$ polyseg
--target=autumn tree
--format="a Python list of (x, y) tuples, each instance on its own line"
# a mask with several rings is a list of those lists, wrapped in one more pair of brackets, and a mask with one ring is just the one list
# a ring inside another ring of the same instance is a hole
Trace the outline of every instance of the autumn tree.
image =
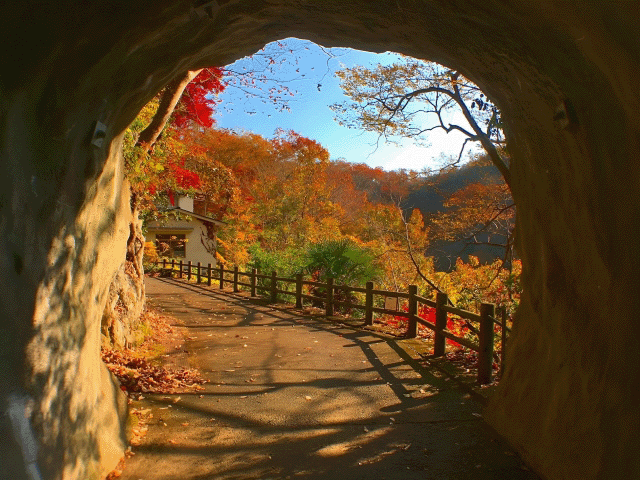
[[(499, 109), (479, 88), (458, 72), (432, 62), (426, 62), (405, 56), (402, 61), (389, 65), (380, 65), (371, 69), (361, 66), (346, 68), (337, 72), (343, 91), (351, 100), (332, 105), (337, 121), (342, 125), (376, 133), (387, 141), (399, 137), (408, 137), (419, 143), (427, 140), (429, 132), (440, 128), (448, 133), (456, 131), (462, 133), (465, 138), (455, 163), (459, 163), (469, 142), (478, 142), (505, 179), (506, 184), (510, 185), (509, 162), (504, 150), (504, 139)], [(455, 122), (456, 113), (460, 113), (466, 122)]]
[(512, 245), (511, 233), (513, 229), (515, 213), (514, 204), (507, 186), (503, 183), (491, 184), (473, 183), (458, 190), (448, 197), (444, 204), (447, 209), (436, 216), (432, 222), (433, 228), (440, 239), (449, 241), (462, 240), (468, 245), (476, 245), (485, 244), (510, 249)]
[[(205, 132), (193, 135), (187, 143), (191, 152), (186, 165), (200, 174), (204, 184), (212, 184), (197, 164), (200, 160), (219, 178), (229, 178), (217, 186), (217, 197), (216, 211), (227, 224), (219, 237), (225, 259), (235, 263), (246, 264), (248, 249), (254, 242), (271, 251), (303, 244), (319, 236), (329, 234), (336, 211), (330, 200), (331, 188), (327, 188), (327, 169), (329, 162), (329, 153), (318, 143), (291, 131), (278, 131), (271, 140), (255, 134), (215, 129), (210, 129)], [(224, 169), (225, 175), (219, 176)]]
[(270, 142), (269, 156), (262, 162), (254, 164), (251, 170), (253, 181), (246, 183), (253, 201), (252, 214), (253, 222), (260, 232), (258, 236), (260, 242), (269, 249), (274, 249), (303, 244), (317, 236), (322, 229), (322, 219), (329, 215), (328, 206), (328, 191), (324, 188), (326, 180), (326, 168), (329, 158), (328, 151), (317, 142), (292, 132), (280, 131)]
[[(288, 110), (289, 99), (296, 94), (286, 84), (276, 84), (278, 69), (285, 65), (298, 63), (298, 57), (301, 53), (297, 47), (290, 48), (281, 42), (273, 42), (243, 61), (240, 67), (209, 67), (181, 73), (168, 84), (145, 109), (133, 123), (143, 127), (131, 129), (135, 147), (129, 146), (129, 159), (135, 159), (127, 165), (127, 172), (139, 182), (133, 182), (136, 195), (143, 196), (148, 192), (152, 197), (163, 186), (163, 182), (175, 172), (163, 169), (163, 162), (170, 156), (176, 157), (176, 150), (180, 149), (183, 132), (194, 129), (202, 135), (216, 123), (212, 115), (220, 105), (219, 95), (228, 88), (241, 90), (245, 95), (255, 97), (280, 110)], [(184, 160), (173, 158), (173, 163), (183, 167)], [(164, 148), (157, 148), (159, 139), (166, 140)], [(150, 109), (154, 114), (148, 116)]]
[(328, 198), (335, 211), (335, 217), (338, 222), (338, 227), (344, 234), (355, 233), (354, 229), (363, 214), (363, 210), (368, 203), (368, 197), (367, 192), (356, 187), (353, 172), (354, 165), (342, 160), (333, 160), (327, 165), (326, 176), (326, 188), (328, 192)]
[(224, 91), (225, 84), (222, 80), (223, 70), (219, 68), (208, 68), (192, 71), (188, 71), (179, 75), (166, 86), (158, 95), (158, 107), (150, 122), (139, 134), (136, 146), (143, 146), (151, 150), (173, 114), (175, 123), (179, 127), (183, 127), (192, 120), (203, 126), (211, 126), (213, 122), (211, 117), (212, 111), (213, 99), (206, 96)]

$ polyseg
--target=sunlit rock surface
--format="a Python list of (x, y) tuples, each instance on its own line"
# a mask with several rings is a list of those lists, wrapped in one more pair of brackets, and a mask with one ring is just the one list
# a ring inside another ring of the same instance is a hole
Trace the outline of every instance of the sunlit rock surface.
[(134, 347), (144, 340), (144, 330), (142, 326), (141, 316), (145, 303), (145, 290), (142, 260), (144, 249), (144, 236), (142, 232), (142, 222), (138, 217), (138, 210), (128, 211), (129, 233), (126, 256), (122, 256), (122, 264), (118, 269), (108, 289), (107, 300), (102, 316), (101, 323), (102, 343), (105, 347), (121, 349)]
[[(108, 286), (126, 251), (128, 194), (122, 187), (122, 161), (118, 154), (120, 135), (142, 106), (178, 73), (198, 67), (227, 64), (275, 39), (296, 35), (329, 46), (348, 46), (376, 51), (394, 50), (458, 68), (493, 98), (503, 111), (512, 156), (513, 194), (518, 206), (518, 248), (524, 264), (524, 296), (508, 351), (509, 368), (486, 413), (492, 425), (516, 446), (532, 467), (550, 479), (640, 477), (639, 407), (639, 262), (640, 102), (637, 86), (640, 52), (636, 22), (640, 15), (638, 2), (563, 2), (474, 0), (454, 2), (398, 0), (394, 2), (348, 1), (221, 0), (205, 10), (192, 1), (69, 2), (17, 2), (3, 7), (0, 29), (3, 33), (0, 86), (0, 219), (1, 359), (0, 386), (4, 409), (11, 398), (28, 398), (27, 417), (38, 447), (37, 465), (45, 479), (96, 479), (114, 465), (123, 447), (116, 406), (121, 400), (99, 361), (100, 323)], [(1, 451), (19, 452), (19, 432), (4, 422)], [(8, 464), (13, 478), (26, 477), (26, 468), (16, 459)], [(25, 463), (32, 457), (24, 446)]]

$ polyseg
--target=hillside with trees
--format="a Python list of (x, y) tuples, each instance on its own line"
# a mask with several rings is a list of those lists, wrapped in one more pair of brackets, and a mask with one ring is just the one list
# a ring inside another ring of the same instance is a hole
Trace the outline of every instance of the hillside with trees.
[(497, 259), (506, 259), (508, 264), (514, 254), (510, 237), (514, 227), (515, 207), (509, 191), (496, 167), (482, 155), (459, 167), (452, 167), (429, 177), (412, 189), (402, 206), (408, 209), (418, 208), (425, 218), (426, 223), (431, 226), (432, 240), (425, 253), (429, 257), (433, 257), (436, 268), (440, 270), (451, 270), (459, 257), (465, 258), (471, 255), (478, 257), (481, 263), (490, 263)]
[[(270, 139), (253, 134), (214, 129), (203, 132), (182, 129), (180, 137), (181, 150), (189, 153), (180, 158), (179, 179), (192, 178), (190, 183), (168, 183), (172, 188), (155, 192), (155, 203), (144, 212), (145, 219), (161, 219), (165, 215), (159, 205), (167, 205), (169, 194), (206, 195), (209, 215), (225, 224), (215, 232), (218, 243), (217, 260), (227, 265), (254, 266), (264, 271), (277, 270), (286, 276), (309, 270), (309, 257), (325, 244), (327, 252), (342, 242), (374, 266), (376, 282), (382, 287), (393, 290), (404, 290), (411, 283), (422, 283), (426, 278), (434, 284), (424, 290), (432, 291), (437, 279), (442, 285), (444, 277), (427, 253), (436, 241), (453, 241), (477, 229), (488, 228), (483, 224), (499, 204), (482, 203), (493, 197), (496, 202), (504, 200), (504, 186), (483, 159), (461, 168), (453, 167), (446, 171), (431, 175), (403, 170), (389, 172), (364, 165), (329, 159), (329, 152), (316, 142), (291, 131), (279, 131)], [(496, 269), (495, 259), (504, 257), (504, 252), (488, 261)]]

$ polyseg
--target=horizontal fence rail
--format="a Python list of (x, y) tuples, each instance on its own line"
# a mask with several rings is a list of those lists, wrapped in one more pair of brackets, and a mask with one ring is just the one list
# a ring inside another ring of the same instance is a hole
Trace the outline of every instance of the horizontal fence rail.
[[(419, 324), (434, 331), (434, 357), (442, 357), (446, 351), (446, 338), (476, 352), (478, 356), (478, 370), (477, 379), (480, 384), (491, 383), (493, 376), (493, 359), (499, 359), (501, 371), (504, 367), (504, 352), (508, 333), (506, 310), (501, 308), (501, 319), (497, 320), (495, 305), (486, 303), (480, 304), (480, 314), (450, 306), (447, 294), (438, 292), (435, 301), (417, 295), (417, 286), (410, 285), (407, 293), (373, 289), (373, 282), (367, 282), (366, 288), (343, 285), (334, 285), (332, 277), (325, 282), (305, 280), (300, 273), (294, 278), (279, 277), (275, 271), (268, 275), (259, 273), (254, 268), (251, 272), (240, 271), (237, 266), (232, 269), (225, 269), (222, 264), (215, 267), (187, 262), (164, 259), (155, 263), (161, 270), (163, 274), (173, 275), (190, 280), (195, 277), (197, 283), (205, 282), (209, 286), (216, 281), (222, 290), (228, 284), (235, 292), (239, 292), (241, 286), (247, 289), (254, 298), (258, 291), (269, 296), (272, 303), (276, 303), (279, 295), (294, 296), (296, 308), (302, 308), (304, 299), (311, 301), (318, 305), (323, 305), (327, 316), (333, 316), (335, 306), (342, 306), (349, 309), (364, 310), (365, 325), (373, 325), (373, 314), (375, 313), (407, 318), (408, 328), (406, 336), (410, 338), (416, 338)], [(448, 315), (452, 315), (465, 320), (469, 330), (478, 335), (478, 343), (456, 335), (447, 329)], [(406, 311), (383, 308), (374, 306), (374, 295), (408, 301)], [(425, 305), (435, 309), (435, 324), (418, 316), (420, 305)], [(337, 292), (364, 294), (364, 304), (349, 300), (335, 299)], [(494, 354), (494, 325), (501, 328), (502, 353), (500, 357)], [(305, 287), (313, 287), (312, 294), (302, 292)], [(473, 326), (468, 322), (477, 322), (478, 327)], [(290, 290), (285, 286), (295, 286)]]

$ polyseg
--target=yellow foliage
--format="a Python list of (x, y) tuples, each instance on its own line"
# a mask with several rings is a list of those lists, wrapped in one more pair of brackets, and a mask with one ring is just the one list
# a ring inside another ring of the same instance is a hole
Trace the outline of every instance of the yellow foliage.
[(144, 247), (144, 258), (147, 262), (152, 263), (157, 262), (158, 260), (158, 255), (155, 243), (153, 242), (145, 242)]
[(218, 252), (216, 250), (215, 254), (215, 258), (218, 263), (224, 265), (228, 264), (227, 263), (226, 259)]

